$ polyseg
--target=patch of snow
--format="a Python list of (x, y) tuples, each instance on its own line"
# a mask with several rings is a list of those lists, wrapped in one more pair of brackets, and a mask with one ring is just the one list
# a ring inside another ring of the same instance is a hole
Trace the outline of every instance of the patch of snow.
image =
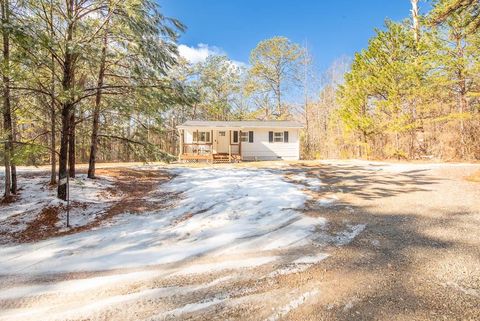
[(457, 283), (452, 281), (449, 281), (444, 284), (445, 287), (450, 287), (454, 289), (467, 295), (473, 296), (479, 298), (480, 298), (480, 291), (472, 288), (466, 288), (461, 286)]
[(335, 238), (336, 238), (336, 244), (341, 246), (349, 243), (357, 236), (366, 228), (366, 224), (360, 224), (356, 225), (349, 225), (347, 229), (337, 234)]
[(234, 249), (238, 251), (253, 252), (263, 249), (285, 248), (307, 244), (314, 235), (316, 228), (325, 224), (325, 219), (305, 216), (298, 210), (303, 208), (307, 197), (297, 185), (284, 181), (281, 172), (257, 169), (228, 169), (214, 168), (208, 169), (178, 168), (173, 171), (178, 175), (168, 183), (162, 186), (163, 191), (181, 193), (181, 198), (174, 208), (135, 216), (126, 214), (118, 217), (112, 224), (92, 230), (42, 241), (34, 244), (23, 244), (11, 246), (5, 246), (0, 249), (0, 271), (5, 274), (14, 273), (47, 273), (77, 271), (88, 271), (135, 267), (176, 262), (206, 253), (218, 253)]
[(336, 233), (332, 235), (325, 233), (318, 233), (315, 239), (315, 243), (322, 245), (328, 245), (343, 246), (348, 244), (366, 228), (366, 224), (361, 224), (355, 225), (347, 224), (346, 229)]
[(182, 270), (173, 274), (173, 276), (179, 275), (198, 274), (216, 272), (224, 270), (233, 269), (251, 268), (259, 266), (275, 261), (279, 257), (259, 257), (257, 258), (253, 258), (237, 260), (228, 260), (216, 263), (198, 264), (190, 266), (186, 268), (182, 268)]
[(347, 311), (351, 309), (352, 307), (353, 309), (353, 303), (350, 301), (344, 306), (343, 311)]
[(325, 187), (325, 184), (317, 177), (307, 176), (307, 174), (303, 172), (302, 173), (298, 173), (290, 176), (290, 179), (294, 181), (299, 182), (302, 184), (306, 185), (308, 189), (314, 191), (318, 191)]
[(329, 207), (333, 205), (338, 201), (338, 197), (334, 195), (330, 196), (317, 200), (316, 205), (320, 207)]
[(201, 300), (201, 301), (188, 304), (179, 308), (174, 309), (155, 316), (147, 320), (155, 321), (153, 320), (166, 320), (172, 317), (177, 317), (183, 314), (190, 313), (205, 309), (211, 306), (219, 304), (225, 302), (230, 297), (226, 296), (221, 296), (223, 297)]
[(267, 321), (275, 321), (280, 319), (286, 315), (293, 310), (297, 308), (301, 305), (304, 304), (307, 299), (316, 295), (319, 291), (317, 290), (312, 290), (312, 291), (304, 293), (300, 296), (299, 297), (294, 299), (284, 306), (280, 308), (277, 312), (268, 318)]
[(323, 253), (318, 254), (310, 256), (303, 256), (293, 261), (286, 266), (276, 270), (268, 274), (267, 277), (275, 277), (281, 275), (285, 275), (295, 273), (300, 273), (306, 270), (312, 266), (320, 262), (329, 257), (329, 254)]
[[(76, 319), (80, 317), (85, 318), (103, 310), (108, 309), (123, 303), (128, 303), (148, 299), (148, 300), (167, 297), (174, 295), (184, 295), (199, 290), (214, 286), (232, 278), (232, 276), (226, 276), (205, 284), (186, 286), (175, 286), (146, 289), (131, 293), (121, 294), (103, 298), (97, 298), (87, 303), (83, 303), (79, 306), (75, 307), (70, 306), (66, 308), (54, 305), (37, 308), (33, 308), (29, 307), (4, 310), (0, 312), (0, 318), (7, 320), (30, 319), (47, 321), (54, 320)], [(28, 286), (20, 290), (12, 288), (13, 292), (9, 294), (10, 289), (2, 292), (0, 299), (13, 299), (23, 295), (32, 296), (47, 294), (70, 294), (102, 288), (107, 285), (129, 282), (140, 282), (158, 275), (158, 272), (137, 272), (125, 274), (93, 278), (89, 280), (81, 280), (64, 281), (56, 285), (52, 285), (48, 288), (43, 288), (39, 285), (37, 289), (30, 287), (34, 292), (28, 294)], [(192, 309), (191, 305), (187, 310)], [(85, 281), (85, 285), (81, 282)]]
[(7, 288), (0, 290), (0, 300), (11, 299), (43, 295), (57, 293), (69, 294), (70, 293), (76, 293), (84, 291), (89, 291), (93, 289), (110, 285), (122, 282), (140, 281), (149, 279), (158, 276), (158, 272), (150, 271), (143, 272), (136, 272), (96, 277), (83, 279), (79, 279), (64, 281), (53, 283), (38, 284), (32, 285)]
[[(49, 180), (49, 176), (41, 173), (33, 176), (21, 176), (25, 173), (21, 171), (18, 177), (18, 184), (20, 188), (18, 201), (8, 204), (0, 205), (0, 232), (9, 233), (17, 233), (25, 230), (29, 223), (35, 220), (43, 209), (50, 207), (57, 207), (62, 206), (59, 215), (59, 225), (66, 223), (66, 212), (64, 209), (67, 203), (60, 200), (56, 197), (56, 189), (48, 185)], [(116, 200), (119, 196), (114, 196), (107, 190), (113, 187), (113, 182), (104, 176), (94, 180), (88, 179), (85, 174), (81, 174), (76, 177), (78, 178), (70, 180), (70, 199), (75, 206), (72, 206), (70, 214), (71, 223), (71, 227), (82, 226), (94, 220), (97, 215), (101, 215), (108, 208), (109, 202)]]
[(45, 321), (56, 320), (65, 320), (76, 319), (80, 316), (84, 317), (112, 306), (139, 300), (146, 298), (155, 298), (168, 297), (178, 289), (178, 287), (166, 287), (164, 288), (160, 288), (148, 289), (136, 292), (111, 296), (106, 298), (99, 299), (89, 303), (73, 308), (71, 307), (58, 310), (56, 306), (42, 306), (44, 307), (34, 309), (30, 308), (24, 308), (5, 310), (0, 313), (0, 317), (7, 318), (4, 320), (17, 320), (27, 318), (30, 320), (41, 320)]

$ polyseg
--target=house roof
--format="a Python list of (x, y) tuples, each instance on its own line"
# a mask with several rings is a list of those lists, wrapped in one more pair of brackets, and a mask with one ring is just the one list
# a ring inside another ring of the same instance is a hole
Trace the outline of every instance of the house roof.
[(182, 129), (195, 127), (216, 128), (274, 128), (303, 128), (304, 126), (300, 123), (296, 121), (285, 121), (281, 120), (267, 121), (207, 121), (195, 121), (187, 121), (181, 125), (177, 126), (178, 129)]

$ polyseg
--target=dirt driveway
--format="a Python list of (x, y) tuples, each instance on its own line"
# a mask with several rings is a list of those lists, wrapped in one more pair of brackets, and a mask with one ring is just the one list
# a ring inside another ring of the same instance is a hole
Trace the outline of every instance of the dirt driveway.
[[(480, 320), (480, 184), (464, 179), (480, 169), (480, 165), (392, 164), (357, 161), (326, 161), (284, 164), (224, 166), (201, 171), (165, 168), (175, 179), (175, 187), (183, 185), (184, 191), (173, 191), (180, 207), (165, 213), (164, 194), (150, 195), (150, 203), (143, 202), (140, 196), (128, 201), (140, 209), (146, 204), (147, 214), (135, 213), (135, 230), (128, 229), (128, 217), (119, 224), (52, 239), (5, 250), (5, 257), (13, 253), (9, 262), (0, 263), (0, 320), (207, 320)], [(14, 262), (35, 268), (28, 274), (4, 273), (1, 268), (15, 270)], [(22, 252), (38, 255), (49, 251), (56, 263), (46, 260), (37, 262), (26, 256), (22, 257)], [(165, 257), (193, 252), (185, 259), (167, 262)], [(207, 195), (200, 187), (206, 184), (213, 187), (213, 195)], [(98, 260), (111, 268), (91, 270)], [(76, 267), (68, 273), (62, 272), (67, 266)], [(167, 215), (179, 215), (165, 223)], [(115, 204), (115, 211), (121, 211), (122, 204)], [(272, 229), (262, 230), (267, 223), (272, 225)], [(223, 245), (211, 247), (211, 240)], [(129, 172), (138, 181), (142, 176)], [(284, 215), (289, 219), (279, 222)]]
[(464, 179), (477, 170), (479, 166), (449, 164), (445, 165), (399, 164), (383, 165), (378, 163), (358, 162), (327, 162), (325, 167), (314, 165), (311, 172), (319, 174), (331, 188), (342, 193), (342, 205), (320, 214), (334, 224), (348, 220), (365, 223), (368, 227), (348, 246), (334, 249), (331, 257), (323, 263), (323, 267), (309, 270), (308, 275), (313, 279), (321, 279), (322, 294), (313, 304), (303, 306), (289, 314), (288, 320), (480, 320), (480, 185)]

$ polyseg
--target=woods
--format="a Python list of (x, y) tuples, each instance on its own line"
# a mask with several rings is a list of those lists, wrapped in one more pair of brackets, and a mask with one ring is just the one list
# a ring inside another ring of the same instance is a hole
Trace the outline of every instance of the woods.
[[(4, 162), (7, 168), (5, 195), (10, 191), (15, 194), (15, 162), (35, 165), (51, 162), (51, 184), (55, 183), (56, 162), (58, 157), (58, 197), (66, 199), (66, 175), (75, 176), (75, 163), (89, 161), (89, 177), (94, 178), (98, 144), (109, 145), (111, 150), (102, 153), (112, 153), (119, 147), (135, 150), (129, 145), (134, 144), (148, 147), (149, 141), (145, 142), (128, 136), (125, 132), (135, 114), (141, 124), (161, 109), (165, 103), (182, 99), (182, 90), (172, 78), (167, 77), (167, 71), (176, 63), (177, 57), (176, 39), (184, 27), (178, 20), (163, 17), (155, 1), (81, 1), (77, 0), (59, 1), (33, 1), (11, 2), (2, 0), (2, 23), (3, 53), (2, 66), (4, 123), (1, 134), (5, 139)], [(113, 160), (121, 158), (110, 154), (103, 159)], [(140, 99), (147, 101), (139, 106)]]
[(438, 24), (435, 17), (440, 14), (442, 8), (449, 8), (447, 1), (439, 1), (430, 15), (418, 19), (417, 1), (412, 1), (413, 24), (408, 20), (401, 22), (387, 21), (385, 30), (377, 30), (374, 38), (370, 40), (368, 48), (357, 54), (354, 59), (351, 70), (345, 76), (345, 83), (339, 88), (340, 116), (347, 130), (347, 141), (344, 147), (347, 154), (352, 154), (363, 157), (418, 159), (426, 157), (446, 160), (455, 159), (479, 159), (480, 147), (478, 139), (479, 127), (479, 80), (478, 76), (479, 60), (479, 34), (470, 28), (469, 22), (471, 13), (467, 11), (456, 12), (444, 17), (442, 23)]
[(238, 63), (223, 55), (214, 55), (201, 62), (191, 63), (178, 54), (178, 38), (187, 28), (178, 20), (164, 16), (161, 7), (154, 0), (47, 0), (23, 1), (1, 0), (2, 53), (1, 57), (2, 91), (1, 159), (5, 167), (5, 197), (17, 192), (16, 165), (51, 165), (51, 185), (58, 184), (58, 198), (66, 199), (66, 175), (75, 176), (75, 164), (88, 163), (88, 177), (94, 179), (96, 162), (173, 160), (178, 152), (177, 125), (187, 120), (298, 119), (305, 124), (302, 147), (303, 158), (347, 158), (469, 160), (480, 159), (480, 34), (479, 1), (461, 0), (441, 0), (432, 2), (431, 12), (421, 15), (418, 0), (411, 0), (412, 8), (403, 21), (386, 21), (384, 27), (379, 26), (367, 47), (352, 58), (340, 56), (327, 71), (319, 71), (309, 54), (307, 44), (301, 45), (279, 36), (261, 41), (251, 51), (249, 64)]

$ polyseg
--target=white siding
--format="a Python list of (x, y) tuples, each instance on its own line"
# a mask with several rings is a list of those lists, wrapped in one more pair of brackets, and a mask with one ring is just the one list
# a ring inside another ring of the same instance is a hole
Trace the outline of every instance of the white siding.
[(196, 130), (185, 129), (184, 134), (184, 143), (190, 144), (193, 143), (193, 132), (197, 130), (195, 129)]
[[(189, 128), (184, 130), (184, 143), (189, 144), (193, 143), (193, 133), (197, 131), (197, 130), (200, 132), (210, 132), (212, 136), (212, 129), (206, 128)], [(213, 130), (213, 135), (211, 138), (211, 142), (213, 142), (216, 138), (217, 131)]]
[[(280, 129), (244, 129), (241, 131), (254, 131), (254, 143), (242, 142), (242, 157), (246, 160), (274, 160), (278, 159), (291, 160), (299, 160), (299, 129)], [(289, 139), (288, 143), (275, 142), (269, 143), (269, 131), (277, 132), (282, 131), (289, 131)]]
[[(300, 157), (299, 134), (299, 130), (290, 128), (291, 129), (275, 128), (270, 129), (266, 128), (253, 128), (252, 129), (242, 128), (243, 132), (254, 131), (254, 143), (242, 142), (241, 150), (242, 158), (245, 160), (277, 160), (281, 159), (288, 160), (298, 160)], [(288, 143), (275, 142), (269, 143), (269, 131), (278, 132), (288, 131), (289, 135), (289, 139)], [(185, 144), (189, 144), (193, 142), (193, 132), (197, 130), (202, 131), (211, 131), (211, 128), (189, 128), (184, 131)], [(216, 141), (218, 130), (226, 131), (228, 136), (229, 130), (239, 130), (226, 128), (224, 129), (213, 129), (212, 143)], [(238, 152), (238, 145), (232, 146), (232, 152)], [(215, 153), (216, 148), (216, 144), (214, 143), (212, 147)]]

